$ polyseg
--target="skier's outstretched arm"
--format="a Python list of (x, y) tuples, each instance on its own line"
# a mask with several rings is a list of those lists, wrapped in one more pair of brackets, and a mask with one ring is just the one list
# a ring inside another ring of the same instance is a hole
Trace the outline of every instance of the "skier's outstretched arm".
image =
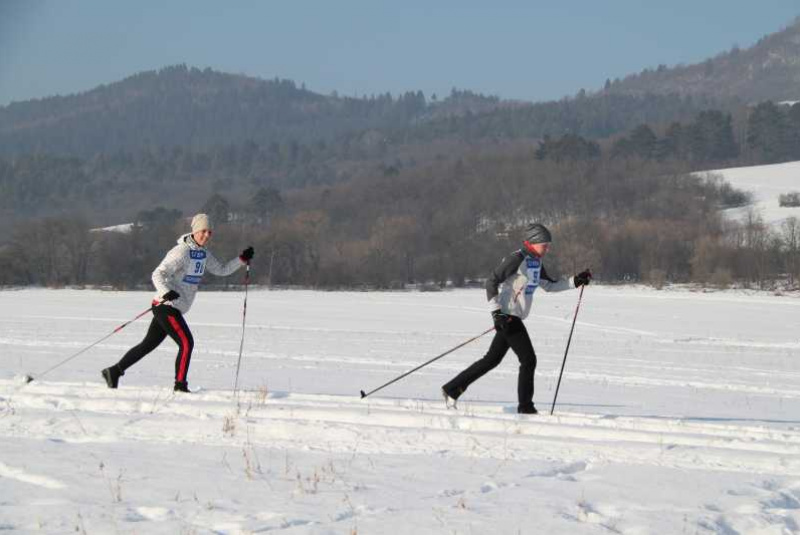
[(206, 264), (208, 271), (217, 276), (226, 276), (230, 275), (239, 269), (243, 265), (247, 264), (253, 257), (253, 247), (248, 247), (237, 257), (223, 264), (209, 252), (207, 257)]
[(588, 269), (572, 277), (564, 277), (557, 280), (550, 277), (547, 273), (544, 266), (542, 266), (540, 278), (540, 287), (549, 292), (558, 292), (576, 288), (583, 285), (587, 285), (592, 278), (592, 274)]

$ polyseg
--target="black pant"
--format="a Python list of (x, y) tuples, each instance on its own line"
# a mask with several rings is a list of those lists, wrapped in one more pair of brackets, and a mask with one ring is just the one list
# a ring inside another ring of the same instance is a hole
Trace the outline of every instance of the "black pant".
[(175, 363), (175, 382), (186, 382), (191, 355), (194, 343), (191, 332), (180, 311), (170, 305), (160, 305), (153, 308), (153, 318), (146, 335), (142, 342), (128, 351), (117, 364), (123, 372), (159, 346), (168, 335), (174, 340), (179, 348), (178, 354)]
[(484, 357), (475, 362), (445, 385), (443, 389), (452, 397), (457, 399), (472, 383), (501, 363), (509, 348), (513, 349), (520, 362), (518, 378), (518, 402), (521, 409), (533, 407), (534, 379), (534, 374), (537, 362), (536, 356), (529, 336), (522, 320), (512, 315), (511, 319), (505, 330), (496, 332), (489, 349)]

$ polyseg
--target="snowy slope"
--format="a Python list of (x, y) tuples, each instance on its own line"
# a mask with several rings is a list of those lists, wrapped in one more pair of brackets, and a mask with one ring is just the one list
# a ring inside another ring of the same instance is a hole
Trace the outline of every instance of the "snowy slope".
[[(241, 330), (241, 294), (203, 292), (188, 317), (196, 342), (189, 383), (203, 388), (198, 394), (174, 395), (169, 387), (175, 349), (169, 343), (128, 371), (116, 392), (102, 386), (98, 372), (141, 338), (147, 323), (136, 323), (65, 366), (24, 387), (15, 376), (41, 371), (99, 338), (138, 312), (149, 293), (29, 290), (0, 293), (0, 529), (54, 533), (575, 533), (660, 533), (783, 534), (800, 530), (800, 335), (800, 298), (736, 292), (702, 293), (592, 287), (586, 290), (555, 415), (516, 416), (514, 355), (467, 391), (456, 411), (447, 411), (438, 396), (438, 387), (488, 348), (488, 336), (363, 401), (358, 396), (485, 329), (489, 321), (481, 290), (434, 293), (341, 293), (297, 291), (251, 293), (241, 382), (246, 390), (236, 400), (231, 392)], [(539, 295), (528, 323), (539, 358), (535, 401), (540, 410), (549, 408), (578, 292)]]
[(800, 219), (800, 207), (779, 207), (779, 195), (794, 192), (800, 192), (800, 161), (780, 164), (734, 168), (711, 171), (709, 173), (716, 175), (720, 175), (735, 188), (751, 192), (753, 196), (753, 205), (746, 207), (726, 210), (726, 214), (732, 218), (743, 220), (751, 209), (761, 216), (767, 224), (777, 226), (788, 217), (795, 217)]

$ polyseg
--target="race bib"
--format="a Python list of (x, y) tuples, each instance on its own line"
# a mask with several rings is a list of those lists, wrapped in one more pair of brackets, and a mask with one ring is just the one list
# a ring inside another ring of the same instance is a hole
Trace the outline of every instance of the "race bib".
[(541, 270), (541, 260), (527, 256), (526, 261), (526, 275), (528, 280), (525, 289), (525, 295), (532, 295), (537, 287), (539, 286)]
[(207, 255), (206, 251), (200, 250), (190, 250), (189, 252), (190, 260), (185, 274), (182, 281), (189, 284), (199, 284), (201, 280), (205, 270), (206, 259)]

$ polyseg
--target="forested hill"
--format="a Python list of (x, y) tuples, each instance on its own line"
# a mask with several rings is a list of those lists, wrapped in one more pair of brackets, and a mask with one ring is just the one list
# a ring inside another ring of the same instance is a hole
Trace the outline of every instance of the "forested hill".
[(0, 108), (0, 154), (53, 153), (82, 156), (163, 146), (179, 146), (195, 149), (254, 140), (261, 144), (291, 140), (302, 143), (330, 139), (345, 133), (380, 128), (400, 128), (442, 115), (447, 116), (491, 110), (502, 104), (496, 99), (454, 89), (448, 97), (429, 105), (421, 91), (412, 91), (396, 96), (388, 94), (355, 98), (314, 93), (290, 80), (265, 80), (178, 65), (134, 75), (119, 82), (101, 86), (85, 93), (27, 101)]
[(679, 65), (671, 68), (663, 65), (628, 76), (621, 80), (607, 80), (604, 92), (614, 94), (665, 94), (704, 95), (721, 99), (736, 97), (750, 103), (768, 100), (779, 101), (800, 101), (800, 16), (791, 25), (780, 31), (764, 37), (751, 47), (743, 50), (735, 46), (730, 50), (700, 63), (689, 65)]
[(447, 138), (478, 140), (487, 138), (500, 139), (536, 138), (572, 133), (597, 139), (629, 130), (640, 124), (686, 120), (705, 108), (726, 108), (724, 104), (705, 98), (675, 96), (580, 95), (559, 101), (535, 104), (509, 101), (454, 89), (445, 98), (427, 97), (420, 91), (410, 91), (397, 96), (386, 94), (356, 98), (317, 94), (289, 80), (264, 80), (179, 65), (137, 74), (119, 82), (102, 86), (81, 94), (15, 103), (0, 109), (0, 155), (10, 156), (31, 153), (42, 153), (89, 157), (99, 154), (178, 146), (194, 150), (253, 141), (261, 145), (291, 141), (308, 144), (352, 137), (361, 139), (366, 135), (396, 143)]
[(574, 134), (597, 139), (626, 132), (641, 124), (662, 124), (688, 120), (705, 108), (732, 112), (741, 104), (800, 99), (800, 21), (764, 38), (748, 49), (733, 49), (695, 65), (671, 67), (663, 65), (607, 83), (599, 92), (580, 91), (574, 96), (557, 101), (537, 103), (514, 102), (454, 89), (447, 95), (425, 95), (419, 90), (398, 94), (347, 96), (319, 94), (294, 81), (279, 79), (268, 80), (178, 65), (141, 73), (79, 94), (26, 101), (0, 107), (0, 155), (43, 153), (88, 157), (103, 153), (179, 146), (194, 150), (253, 141), (260, 145), (293, 141), (304, 144), (368, 135), (393, 142), (428, 141), (445, 137), (472, 140), (487, 139), (538, 139), (548, 135)]

